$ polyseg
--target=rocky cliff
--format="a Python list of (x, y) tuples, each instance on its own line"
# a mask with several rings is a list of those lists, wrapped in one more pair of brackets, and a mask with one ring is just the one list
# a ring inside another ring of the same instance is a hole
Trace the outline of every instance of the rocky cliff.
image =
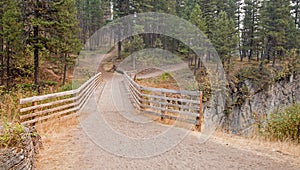
[[(239, 92), (236, 90), (232, 90), (230, 95), (232, 99), (236, 101), (231, 106), (229, 111), (226, 116), (224, 124), (225, 128), (232, 132), (241, 134), (250, 133), (254, 124), (259, 121), (263, 121), (263, 119), (268, 117), (269, 114), (278, 109), (289, 105), (296, 102), (300, 101), (300, 74), (296, 75), (292, 75), (287, 78), (278, 80), (274, 83), (269, 85), (263, 89), (257, 90), (257, 86), (249, 79), (242, 82), (246, 88), (246, 93)], [(244, 96), (241, 102), (237, 101), (242, 99), (238, 96)]]

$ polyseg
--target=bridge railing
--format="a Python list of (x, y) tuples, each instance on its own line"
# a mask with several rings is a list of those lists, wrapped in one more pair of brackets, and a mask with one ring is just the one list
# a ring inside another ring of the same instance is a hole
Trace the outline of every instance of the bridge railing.
[(21, 105), (20, 114), (20, 119), (21, 123), (27, 125), (32, 124), (54, 118), (58, 118), (72, 116), (78, 112), (81, 109), (97, 87), (101, 84), (102, 80), (101, 73), (98, 73), (83, 84), (77, 89), (73, 90), (55, 93), (46, 95), (36, 96), (20, 99), (19, 104)]
[(197, 91), (173, 90), (161, 88), (155, 88), (145, 87), (138, 84), (125, 72), (123, 73), (128, 83), (129, 90), (134, 104), (138, 110), (161, 117), (161, 119), (172, 119), (194, 124), (201, 130), (202, 120), (203, 122), (202, 103), (202, 91)]

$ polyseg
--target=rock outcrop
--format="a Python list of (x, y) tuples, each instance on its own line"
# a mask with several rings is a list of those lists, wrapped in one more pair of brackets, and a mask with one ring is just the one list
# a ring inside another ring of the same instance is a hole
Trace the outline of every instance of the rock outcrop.
[(25, 133), (22, 134), (23, 139), (21, 143), (18, 144), (18, 146), (9, 147), (0, 149), (0, 170), (12, 169), (17, 170), (25, 169), (28, 170), (35, 169), (36, 155), (41, 144), (40, 137), (36, 135), (32, 135), (34, 131), (34, 130), (25, 129)]
[(262, 90), (257, 91), (250, 80), (243, 81), (248, 89), (248, 95), (241, 104), (236, 104), (231, 107), (231, 111), (226, 117), (224, 125), (227, 129), (233, 132), (243, 134), (251, 132), (253, 125), (256, 121), (260, 121), (264, 118), (267, 118), (269, 114), (280, 108), (283, 108), (289, 105), (300, 101), (300, 75), (293, 75), (288, 79), (282, 79)]

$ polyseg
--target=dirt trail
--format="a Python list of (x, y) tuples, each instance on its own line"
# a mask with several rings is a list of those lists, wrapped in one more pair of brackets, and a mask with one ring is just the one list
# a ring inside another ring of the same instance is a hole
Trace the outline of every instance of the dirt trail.
[(144, 73), (142, 74), (138, 74), (137, 73), (136, 78), (145, 79), (153, 77), (155, 77), (159, 76), (165, 72), (174, 72), (180, 70), (182, 70), (188, 68), (188, 65), (185, 63), (178, 63), (180, 64), (169, 65), (163, 68), (165, 69), (161, 70), (157, 70), (151, 69), (150, 72), (149, 72), (145, 74)]
[[(44, 144), (44, 148), (40, 150), (38, 161), (38, 169), (126, 169), (252, 169), (300, 169), (300, 161), (299, 157), (267, 149), (263, 147), (252, 146), (250, 141), (249, 146), (241, 145), (237, 145), (240, 139), (231, 138), (227, 139), (216, 136), (212, 136), (209, 140), (203, 143), (198, 139), (199, 133), (195, 132), (191, 132), (175, 146), (155, 156), (149, 156), (145, 158), (134, 159), (127, 156), (137, 156), (142, 152), (144, 148), (143, 144), (123, 140), (122, 135), (131, 139), (150, 139), (166, 132), (171, 127), (156, 123), (134, 111), (128, 100), (129, 95), (125, 88), (124, 81), (121, 75), (117, 74), (106, 73), (104, 77), (106, 81), (104, 87), (97, 90), (88, 102), (79, 119), (80, 123), (74, 125), (54, 133), (50, 133), (43, 137)], [(162, 139), (162, 143), (146, 143), (148, 149), (153, 150), (157, 145), (158, 151), (161, 150), (160, 146), (169, 146), (170, 138), (166, 140)], [(175, 136), (187, 132), (186, 130), (178, 128), (172, 128)], [(245, 142), (244, 139), (239, 142)]]
[[(145, 158), (136, 159), (126, 158), (126, 156), (119, 156), (109, 152), (102, 146), (112, 144), (116, 141), (121, 142), (123, 141), (117, 138), (112, 141), (110, 136), (103, 128), (103, 123), (107, 124), (115, 131), (126, 136), (143, 138), (159, 134), (168, 127), (153, 122), (149, 122), (142, 124), (133, 122), (136, 120), (129, 120), (123, 117), (135, 118), (144, 121), (148, 121), (135, 113), (127, 113), (132, 109), (125, 100), (121, 99), (119, 94), (125, 99), (128, 94), (124, 93), (122, 85), (123, 81), (121, 76), (116, 75), (113, 79), (107, 80), (104, 89), (99, 89), (94, 95), (91, 100), (95, 99), (97, 101), (99, 108), (93, 106), (88, 104), (84, 112), (92, 111), (80, 118), (81, 124), (73, 126), (53, 135), (49, 135), (39, 156), (38, 169), (252, 169), (299, 169), (299, 158), (269, 150), (257, 150), (237, 146), (233, 146), (215, 137), (213, 137), (205, 143), (201, 143), (197, 137), (198, 133), (194, 132), (189, 134), (177, 145), (170, 150), (156, 156)], [(139, 152), (138, 145), (129, 147), (128, 153), (134, 151)], [(107, 142), (101, 146), (97, 141), (102, 139)], [(114, 102), (118, 103), (122, 107), (116, 108)], [(104, 122), (99, 121), (99, 117), (103, 118)], [(89, 103), (94, 103), (90, 100)]]

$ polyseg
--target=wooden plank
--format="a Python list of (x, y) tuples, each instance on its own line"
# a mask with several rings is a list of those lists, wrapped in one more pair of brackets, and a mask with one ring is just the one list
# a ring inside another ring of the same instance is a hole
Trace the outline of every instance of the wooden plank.
[(64, 109), (66, 109), (72, 107), (76, 105), (76, 103), (69, 103), (71, 104), (64, 105), (57, 107), (49, 109), (36, 112), (33, 113), (20, 116), (21, 121), (22, 120), (32, 117), (40, 116), (45, 114), (50, 113)]
[(128, 85), (133, 88), (133, 89), (137, 94), (140, 98), (142, 96), (142, 94), (136, 87), (131, 84)]
[(159, 88), (145, 87), (141, 86), (140, 89), (142, 90), (154, 92), (161, 92), (175, 94), (188, 95), (197, 97), (200, 95), (198, 94), (199, 92), (194, 91), (190, 91), (182, 90), (180, 91), (168, 89), (163, 88)]
[(141, 86), (134, 81), (126, 74), (124, 74), (129, 83), (138, 89), (142, 88), (141, 87)]
[[(91, 87), (88, 92), (85, 93), (83, 97), (79, 100), (77, 104), (78, 104), (79, 111), (81, 108), (82, 110), (82, 108), (86, 102), (90, 97), (94, 91), (97, 87), (97, 85), (95, 86), (91, 86)], [(100, 79), (99, 82), (101, 82)], [(97, 83), (96, 81), (95, 84)]]
[(190, 103), (198, 105), (199, 103), (199, 101), (197, 100), (184, 99), (178, 98), (172, 98), (168, 97), (164, 98), (163, 96), (159, 96), (146, 94), (142, 94), (142, 96), (150, 98), (161, 99), (165, 99), (170, 100), (177, 101), (185, 103)]
[(68, 91), (56, 93), (40, 96), (35, 96), (27, 98), (22, 99), (21, 98), (19, 103), (22, 104), (32, 103), (35, 102), (49, 99), (54, 98), (70, 95), (73, 95), (77, 93), (77, 91), (75, 90), (72, 90)]
[[(195, 121), (197, 120), (191, 119), (186, 119), (175, 116), (169, 115), (165, 114), (167, 115), (164, 115), (166, 119), (175, 120), (187, 123), (194, 124), (195, 124)], [(158, 114), (160, 113), (144, 110), (146, 111), (142, 111), (143, 113), (152, 115), (157, 116), (161, 116), (161, 114)]]
[(20, 109), (20, 111), (21, 113), (29, 111), (36, 109), (40, 109), (46, 107), (48, 107), (56, 105), (67, 102), (74, 101), (78, 98), (76, 97), (71, 97), (73, 98), (69, 98), (65, 99), (52, 102), (41, 104), (36, 106), (32, 106), (25, 108)]
[[(52, 102), (42, 104), (20, 109), (20, 112), (25, 112), (46, 107), (48, 107), (67, 102), (73, 101), (73, 102), (68, 104), (53, 108), (36, 112), (31, 114), (23, 115), (21, 116), (21, 120), (27, 119), (31, 117), (41, 116), (42, 115), (62, 110), (62, 111), (57, 113), (51, 114), (44, 116), (32, 119), (22, 123), (23, 124), (31, 124), (57, 116), (65, 114), (73, 111), (77, 111), (82, 105), (91, 95), (94, 90), (101, 84), (101, 73), (98, 73), (82, 85), (81, 85), (79, 89), (62, 92), (51, 94), (40, 96), (35, 96), (23, 99), (20, 99), (20, 104), (32, 103), (35, 102), (45, 100), (47, 99), (60, 97), (68, 95), (73, 95), (77, 94), (77, 96), (75, 97), (70, 98)], [(71, 108), (69, 107), (74, 107), (73, 108), (67, 110), (63, 110), (64, 109)], [(75, 107), (74, 106), (78, 105), (79, 103), (79, 107)], [(76, 100), (79, 102), (74, 102)]]
[(146, 105), (142, 105), (142, 107), (156, 110), (161, 110), (159, 111), (166, 110), (164, 111), (168, 112), (176, 113), (189, 116), (197, 117), (198, 115), (198, 113), (184, 112), (185, 111), (174, 110), (168, 109), (157, 107)]
[(52, 114), (42, 117), (41, 117), (34, 119), (26, 121), (21, 123), (22, 125), (26, 125), (36, 123), (40, 121), (41, 121), (52, 118), (58, 116), (63, 115), (67, 113), (74, 112), (78, 110), (77, 106), (76, 108), (74, 108), (70, 109), (55, 113), (56, 114)]
[(101, 81), (98, 79), (94, 81), (87, 85), (87, 86), (84, 91), (82, 91), (77, 94), (78, 98), (79, 101), (85, 93), (89, 90), (90, 90), (93, 85), (94, 87), (97, 82), (97, 81)]
[(82, 92), (78, 95), (79, 97), (78, 101), (79, 100), (81, 102), (83, 98), (86, 98), (84, 97), (92, 91), (94, 91), (98, 85), (99, 82), (100, 84), (101, 80), (95, 80), (93, 83), (89, 84), (89, 86), (85, 89), (86, 90)]
[[(133, 94), (132, 95), (133, 97), (135, 102), (141, 110), (141, 106), (140, 108), (141, 105), (140, 100), (142, 99), (139, 98), (138, 100), (137, 96), (136, 96)], [(131, 88), (130, 91), (132, 90)], [(131, 92), (133, 93), (135, 92)]]
[(197, 111), (199, 111), (199, 107), (192, 106), (180, 105), (176, 104), (172, 104), (168, 102), (160, 102), (156, 100), (151, 100), (153, 101), (142, 99), (141, 99), (142, 101), (147, 102), (148, 102), (160, 105), (168, 106), (173, 107), (177, 107), (181, 109), (191, 109)]
[(129, 87), (132, 93), (130, 93), (134, 95), (138, 98), (139, 102), (141, 99), (141, 94), (138, 90), (137, 92), (134, 87), (130, 85), (130, 87)]
[(79, 94), (84, 88), (85, 87), (89, 84), (94, 80), (98, 78), (100, 78), (101, 74), (101, 72), (99, 72), (99, 73), (95, 75), (83, 84), (77, 89)]
[(46, 95), (38, 96), (29, 97), (29, 98), (20, 99), (20, 102), (18, 103), (23, 104), (30, 103), (38, 101), (46, 100), (48, 99), (60, 97), (68, 95), (72, 95), (76, 94), (84, 89), (84, 87), (90, 83), (92, 81), (98, 77), (101, 76), (101, 73), (99, 73), (97, 74), (87, 81), (77, 89), (76, 90), (72, 90), (68, 91), (55, 93)]

